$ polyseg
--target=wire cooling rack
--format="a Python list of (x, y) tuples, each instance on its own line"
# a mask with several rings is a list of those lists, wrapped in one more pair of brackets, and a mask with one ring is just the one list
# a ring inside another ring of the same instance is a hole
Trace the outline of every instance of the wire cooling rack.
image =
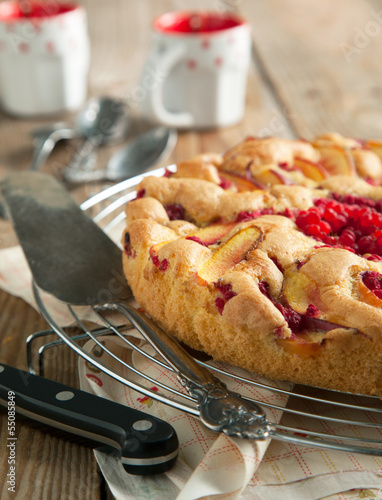
[[(309, 446), (375, 455), (382, 455), (382, 401), (376, 397), (349, 394), (312, 387), (299, 385), (293, 387), (264, 379), (253, 380), (251, 376), (233, 374), (224, 364), (212, 366), (204, 361), (196, 360), (201, 364), (214, 371), (215, 376), (235, 380), (272, 396), (265, 398), (248, 398), (261, 405), (268, 414), (282, 413), (281, 420), (269, 421), (271, 429), (271, 436), (275, 439)], [(27, 351), (29, 372), (36, 373), (32, 360), (36, 340), (53, 333), (57, 334), (59, 339), (46, 343), (38, 349), (38, 373), (44, 375), (44, 360), (47, 352), (61, 345), (67, 345), (88, 362), (117, 381), (144, 395), (197, 417), (199, 414), (195, 400), (187, 393), (170, 387), (140, 371), (108, 349), (100, 339), (109, 336), (115, 337), (129, 348), (134, 349), (154, 363), (158, 364), (163, 368), (173, 371), (168, 365), (137, 345), (136, 339), (130, 336), (131, 325), (124, 316), (123, 307), (116, 305), (114, 309), (125, 320), (115, 325), (104, 313), (104, 309), (96, 306), (91, 311), (97, 323), (103, 325), (97, 327), (84, 320), (76, 307), (68, 306), (68, 311), (81, 332), (77, 335), (70, 335), (53, 320), (49, 310), (49, 300), (34, 286), (35, 299), (41, 312), (50, 325), (51, 329), (31, 335), (27, 340)], [(166, 170), (175, 171), (176, 167), (172, 165), (166, 168), (160, 168), (133, 178), (113, 186), (93, 196), (80, 206), (108, 233), (122, 234), (125, 205), (136, 196), (136, 187), (147, 175), (162, 176)], [(114, 363), (109, 365), (83, 347), (84, 341), (91, 339)], [(120, 370), (115, 369), (115, 362), (133, 373), (132, 377), (122, 376)], [(147, 387), (151, 384), (161, 387), (158, 392)], [(279, 404), (280, 398), (286, 403), (285, 407)]]

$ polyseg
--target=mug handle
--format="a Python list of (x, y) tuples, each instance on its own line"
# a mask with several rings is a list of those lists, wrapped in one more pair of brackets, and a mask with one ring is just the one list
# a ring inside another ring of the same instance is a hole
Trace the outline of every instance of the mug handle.
[(152, 112), (156, 120), (165, 125), (171, 127), (188, 127), (194, 125), (194, 117), (189, 113), (174, 113), (165, 108), (163, 101), (163, 88), (165, 81), (175, 64), (183, 59), (187, 52), (186, 46), (173, 46), (158, 60), (154, 70), (158, 72), (159, 75), (163, 74), (163, 77), (159, 79), (158, 85), (150, 92)]

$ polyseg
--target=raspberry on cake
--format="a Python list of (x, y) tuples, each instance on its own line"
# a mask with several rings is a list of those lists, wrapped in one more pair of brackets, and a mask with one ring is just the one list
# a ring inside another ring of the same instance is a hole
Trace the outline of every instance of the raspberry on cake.
[(205, 352), (216, 358), (269, 377), (357, 393), (382, 395), (382, 145), (377, 141), (361, 141), (342, 137), (338, 134), (325, 134), (311, 142), (273, 138), (259, 139), (250, 137), (223, 155), (205, 154), (179, 164), (177, 172), (160, 178), (147, 176), (138, 187), (139, 196), (126, 206), (126, 228), (123, 238), (124, 250), (123, 259), (124, 271), (137, 301), (155, 321), (191, 347)]

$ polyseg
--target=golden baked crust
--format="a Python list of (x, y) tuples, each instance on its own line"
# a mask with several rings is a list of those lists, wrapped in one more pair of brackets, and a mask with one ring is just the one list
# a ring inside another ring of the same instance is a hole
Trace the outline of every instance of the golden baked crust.
[(381, 144), (376, 141), (363, 142), (327, 133), (311, 142), (271, 138), (263, 139), (249, 138), (223, 155), (208, 154), (180, 163), (176, 173), (170, 176), (145, 178), (138, 188), (138, 197), (126, 207), (123, 263), (126, 276), (136, 299), (152, 318), (191, 347), (205, 352), (216, 358), (270, 377), (358, 393), (382, 395), (382, 186)]

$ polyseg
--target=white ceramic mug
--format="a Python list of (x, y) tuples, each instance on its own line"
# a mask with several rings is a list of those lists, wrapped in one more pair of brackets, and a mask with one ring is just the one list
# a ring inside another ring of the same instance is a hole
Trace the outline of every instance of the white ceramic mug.
[(87, 94), (87, 78), (89, 63), (89, 44), (86, 13), (83, 7), (74, 3), (61, 3), (56, 0), (48, 0), (39, 2), (26, 0), (22, 2), (8, 1), (0, 3), (0, 90), (2, 107), (8, 113), (18, 116), (38, 116), (76, 110), (83, 104)]
[(168, 126), (180, 128), (205, 128), (231, 125), (240, 121), (244, 113), (248, 70), (251, 50), (250, 27), (247, 21), (229, 12), (186, 12), (179, 11), (163, 14), (154, 20), (153, 41), (140, 84), (142, 97), (140, 101), (141, 112), (150, 119)]

